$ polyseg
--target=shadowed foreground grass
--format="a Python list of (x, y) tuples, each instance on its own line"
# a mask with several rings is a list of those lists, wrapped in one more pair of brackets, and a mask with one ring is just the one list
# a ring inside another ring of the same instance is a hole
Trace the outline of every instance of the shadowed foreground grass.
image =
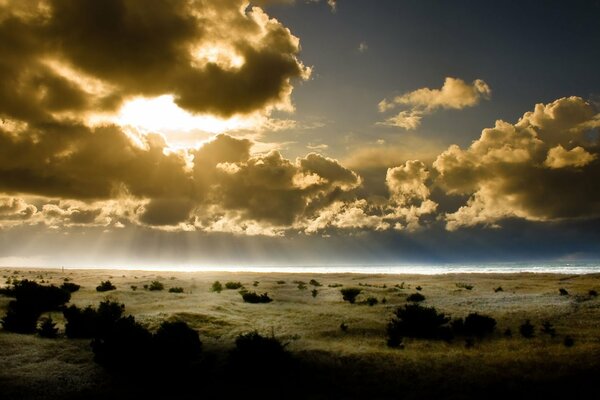
[[(151, 330), (156, 330), (163, 320), (182, 320), (199, 332), (203, 345), (202, 357), (190, 370), (176, 376), (154, 375), (151, 371), (110, 374), (94, 362), (89, 339), (48, 339), (0, 331), (0, 387), (3, 399), (98, 398), (150, 398), (158, 394), (188, 398), (243, 396), (253, 398), (412, 398), (596, 398), (596, 378), (600, 370), (600, 301), (588, 292), (600, 289), (600, 275), (569, 276), (544, 274), (409, 276), (340, 274), (332, 275), (232, 273), (183, 273), (135, 271), (10, 270), (0, 271), (4, 278), (25, 278), (60, 285), (66, 278), (82, 286), (72, 297), (70, 303), (80, 306), (96, 305), (107, 297), (125, 304), (126, 311)], [(473, 347), (466, 348), (464, 340), (456, 339), (452, 342), (404, 339), (404, 350), (386, 347), (386, 326), (396, 308), (403, 305), (417, 285), (426, 299), (421, 303), (456, 317), (463, 317), (472, 312), (490, 315), (498, 321), (496, 331), (488, 338), (475, 341)], [(233, 368), (229, 356), (238, 335), (254, 330), (268, 336), (273, 335), (287, 345), (290, 359), (277, 365), (250, 364), (242, 368)], [(210, 291), (215, 280), (241, 282), (245, 288), (252, 288), (257, 281), (261, 292), (268, 293), (274, 302), (266, 304), (246, 304), (237, 290)], [(524, 339), (519, 334), (519, 325), (529, 318), (536, 328), (534, 339)], [(361, 288), (355, 304), (345, 303), (339, 290), (345, 287)], [(299, 289), (297, 281), (309, 282), (312, 278), (320, 283), (318, 296), (313, 297), (310, 291)], [(541, 323), (549, 320), (557, 330), (556, 338), (540, 332)], [(98, 284), (109, 279), (117, 288), (107, 293), (98, 293), (95, 289)], [(164, 291), (142, 290), (154, 280), (166, 286)], [(61, 332), (65, 331), (61, 312), (51, 312)], [(575, 339), (574, 347), (564, 347), (563, 340), (567, 334)], [(10, 299), (0, 295), (0, 308), (3, 315)], [(370, 296), (381, 301), (372, 307), (362, 303)], [(169, 287), (182, 287), (184, 293), (168, 293)], [(503, 335), (507, 328), (513, 332), (511, 338)], [(566, 289), (570, 295), (560, 295), (559, 288)], [(348, 327), (346, 331), (339, 328), (342, 323)]]

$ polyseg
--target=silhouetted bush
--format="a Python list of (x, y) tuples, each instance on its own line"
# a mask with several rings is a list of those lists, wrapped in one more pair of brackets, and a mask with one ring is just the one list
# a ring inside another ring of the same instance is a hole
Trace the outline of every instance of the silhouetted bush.
[(542, 324), (542, 327), (541, 332), (548, 335), (552, 338), (556, 337), (556, 331), (552, 324), (548, 321), (544, 321)]
[(418, 291), (421, 291), (422, 289), (422, 287), (421, 286), (417, 286), (414, 288)]
[(413, 293), (406, 298), (407, 301), (412, 302), (420, 302), (425, 300), (425, 296), (419, 293)]
[(151, 282), (148, 288), (148, 290), (153, 291), (160, 291), (164, 290), (164, 285), (160, 282), (156, 280), (155, 280)]
[(317, 287), (322, 286), (322, 284), (316, 280), (315, 279), (311, 279), (309, 282), (310, 285)]
[(589, 290), (588, 293), (589, 296), (592, 297), (597, 297), (598, 295), (597, 291), (595, 290)]
[(65, 331), (66, 336), (70, 338), (88, 338), (101, 337), (111, 330), (115, 324), (122, 316), (124, 309), (124, 305), (116, 302), (112, 302), (107, 300), (100, 303), (97, 310), (90, 306), (83, 309), (78, 308), (77, 306), (73, 305), (63, 310), (63, 314), (66, 320)]
[(504, 289), (500, 286), (494, 289), (495, 294), (496, 293), (504, 291), (502, 290)]
[(235, 289), (239, 289), (243, 286), (241, 282), (226, 282), (225, 284), (225, 288), (227, 289), (231, 289), (231, 290)]
[(565, 296), (569, 295), (569, 292), (565, 289), (563, 288), (561, 288), (559, 289), (559, 293), (561, 296)]
[(564, 339), (563, 343), (565, 347), (573, 347), (575, 342), (573, 338), (572, 337), (567, 335)]
[(73, 293), (78, 291), (81, 287), (80, 285), (74, 283), (68, 282), (64, 282), (60, 287), (60, 288), (69, 292), (69, 293)]
[(287, 282), (283, 280), (278, 280), (276, 283), (280, 285), (284, 284)]
[(211, 291), (219, 293), (223, 290), (223, 286), (222, 285), (219, 281), (215, 281), (212, 285), (211, 287)]
[(507, 337), (512, 337), (512, 330), (509, 328), (507, 328), (504, 332), (504, 336)]
[(137, 285), (131, 285), (130, 288), (134, 291), (138, 290), (137, 289)]
[(260, 283), (259, 281), (254, 281), (253, 283), (253, 287), (257, 287)]
[(534, 327), (530, 322), (530, 320), (526, 320), (520, 327), (519, 330), (521, 335), (525, 338), (532, 338), (534, 335), (535, 328)]
[(343, 332), (347, 332), (348, 330), (348, 325), (345, 323), (343, 321), (340, 325), (340, 330)]
[(343, 297), (343, 301), (348, 301), (349, 303), (354, 304), (357, 296), (361, 293), (362, 290), (357, 288), (345, 288), (340, 291)]
[(267, 293), (260, 294), (260, 295), (255, 292), (241, 292), (242, 297), (244, 301), (244, 302), (251, 303), (268, 303), (272, 301), (272, 300), (268, 295)]
[(317, 294), (318, 296), (318, 291), (317, 289), (313, 289), (311, 292), (312, 297), (315, 298), (316, 298)]
[(365, 301), (366, 304), (370, 306), (374, 306), (374, 305), (378, 304), (378, 299), (374, 297), (368, 297)]
[(119, 318), (107, 332), (101, 336), (93, 339), (91, 345), (94, 355), (94, 361), (110, 370), (119, 371), (125, 371), (129, 374), (140, 372), (151, 367), (149, 361), (153, 355), (152, 340), (152, 334), (144, 327), (135, 321), (134, 317), (129, 316), (127, 317)]
[(388, 338), (388, 346), (393, 347), (398, 346), (402, 341), (402, 337), (408, 337), (430, 339), (437, 339), (450, 340), (452, 337), (452, 333), (448, 323), (451, 319), (442, 313), (438, 313), (436, 309), (432, 307), (424, 307), (417, 304), (408, 304), (403, 307), (398, 308), (395, 312), (395, 317), (389, 323), (387, 328)]
[(184, 322), (163, 322), (153, 337), (155, 348), (155, 352), (153, 356), (158, 356), (160, 364), (168, 368), (182, 368), (188, 366), (191, 362), (199, 357), (202, 347), (201, 341), (198, 332), (191, 328)]
[(281, 343), (278, 339), (272, 336), (263, 336), (256, 331), (240, 335), (236, 338), (235, 347), (230, 356), (230, 361), (235, 368), (241, 368), (246, 374), (264, 374), (266, 370), (272, 372), (279, 369), (289, 361), (289, 356), (285, 349), (285, 345)]
[(463, 283), (455, 283), (456, 287), (468, 290), (472, 290), (474, 287), (474, 286), (469, 284)]
[(99, 286), (96, 287), (96, 291), (101, 292), (102, 292), (114, 290), (117, 288), (109, 281), (111, 280), (106, 280), (108, 281), (102, 281)]
[(334, 284), (329, 284), (328, 287), (333, 288), (343, 287), (342, 286), (344, 285), (337, 283), (332, 283)]
[(297, 288), (300, 290), (304, 290), (308, 288), (307, 287), (305, 283), (301, 282), (297, 284)]
[(15, 297), (15, 300), (9, 302), (6, 314), (2, 320), (3, 328), (9, 331), (20, 333), (35, 333), (37, 326), (37, 320), (43, 312), (58, 310), (66, 303), (70, 300), (70, 292), (53, 285), (47, 286), (40, 285), (35, 282), (27, 280), (17, 281), (13, 280), (13, 287), (9, 292), (9, 296)]
[(493, 333), (496, 325), (496, 321), (494, 318), (476, 313), (471, 313), (464, 319), (454, 319), (451, 324), (452, 330), (455, 335), (470, 336), (475, 336), (481, 338), (489, 334)]
[(185, 290), (181, 287), (171, 287), (173, 288), (169, 288), (168, 292), (171, 293), (183, 293), (184, 291)]
[(44, 318), (37, 331), (40, 337), (47, 338), (56, 338), (58, 335), (58, 328), (56, 328), (56, 323), (54, 323), (51, 317), (47, 317), (49, 318)]

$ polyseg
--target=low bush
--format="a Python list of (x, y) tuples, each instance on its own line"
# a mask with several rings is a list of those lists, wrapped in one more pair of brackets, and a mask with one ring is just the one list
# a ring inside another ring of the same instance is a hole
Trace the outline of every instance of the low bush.
[(228, 289), (233, 290), (242, 288), (242, 286), (243, 286), (241, 282), (226, 282), (225, 284), (225, 288)]
[(589, 296), (592, 297), (597, 297), (598, 295), (597, 291), (595, 290), (589, 290), (588, 293)]
[(529, 339), (534, 337), (535, 328), (534, 327), (530, 322), (530, 320), (526, 320), (520, 327), (519, 330), (521, 335), (525, 338)]
[(316, 280), (315, 279), (311, 279), (309, 282), (310, 285), (317, 287), (322, 286), (322, 284)]
[(286, 281), (282, 280), (278, 280), (276, 283), (280, 285), (282, 285), (286, 283)]
[(548, 321), (544, 321), (542, 324), (541, 332), (548, 335), (552, 338), (556, 337), (556, 330), (553, 325), (553, 324)]
[(171, 293), (183, 293), (184, 291), (185, 290), (181, 287), (171, 287), (173, 288), (169, 288), (168, 292)]
[(257, 287), (260, 283), (259, 281), (254, 281), (253, 283), (253, 287)]
[(124, 305), (119, 303), (107, 300), (100, 303), (97, 310), (90, 306), (83, 309), (78, 308), (77, 306), (73, 305), (63, 310), (63, 314), (66, 320), (65, 329), (66, 336), (70, 338), (89, 338), (100, 337), (104, 335), (112, 329), (117, 321), (121, 318), (124, 311)]
[(500, 286), (494, 289), (495, 294), (496, 293), (504, 291), (502, 290), (504, 289)]
[(344, 285), (337, 283), (332, 283), (334, 284), (329, 284), (328, 287), (333, 288), (343, 287), (342, 286)]
[(406, 298), (407, 301), (412, 302), (421, 302), (425, 300), (425, 296), (419, 293), (413, 293)]
[(559, 289), (559, 294), (562, 296), (568, 296), (569, 294), (569, 293), (566, 289), (562, 288)]
[(242, 297), (245, 303), (270, 303), (272, 300), (268, 295), (267, 293), (259, 294), (255, 292), (241, 292)]
[(456, 286), (457, 287), (462, 289), (471, 290), (475, 287), (474, 286), (466, 283), (462, 283), (460, 282), (455, 284)]
[(565, 336), (563, 343), (565, 347), (573, 347), (575, 343), (574, 339), (570, 336), (566, 335), (568, 336)]
[(348, 325), (345, 323), (343, 321), (340, 325), (340, 330), (343, 332), (347, 332), (348, 330)]
[(222, 285), (219, 281), (214, 281), (211, 287), (211, 291), (219, 293), (223, 290), (223, 286)]
[(362, 292), (362, 290), (358, 288), (345, 288), (340, 291), (343, 297), (343, 301), (348, 301), (349, 303), (354, 304), (357, 296)]
[(403, 307), (398, 308), (394, 313), (395, 317), (389, 322), (387, 327), (388, 339), (388, 346), (395, 347), (401, 344), (404, 337), (420, 338), (425, 339), (436, 339), (449, 340), (453, 337), (451, 329), (448, 325), (450, 318), (443, 313), (438, 313), (436, 309), (432, 307), (426, 307), (416, 304), (408, 304)]
[(475, 336), (481, 338), (492, 333), (496, 326), (496, 321), (494, 318), (476, 313), (471, 313), (464, 319), (456, 319), (452, 321), (451, 326), (454, 335), (461, 336)]
[(58, 328), (56, 328), (56, 323), (54, 323), (51, 317), (47, 317), (49, 318), (44, 318), (37, 331), (39, 336), (45, 338), (56, 338), (58, 335)]
[(153, 291), (160, 291), (164, 290), (164, 284), (156, 280), (155, 280), (151, 282), (148, 288), (148, 290)]
[(138, 287), (136, 286), (138, 285), (132, 285), (129, 287), (133, 290), (131, 291), (136, 291)]
[(59, 287), (62, 289), (70, 293), (73, 293), (78, 291), (81, 287), (80, 285), (73, 283), (69, 282), (65, 282)]
[(317, 294), (318, 296), (318, 291), (317, 289), (313, 289), (311, 292), (312, 297), (315, 298), (316, 298)]
[(202, 344), (198, 332), (191, 328), (184, 322), (163, 322), (153, 337), (155, 351), (153, 358), (157, 357), (159, 359), (154, 361), (168, 368), (184, 368), (190, 364), (193, 360), (197, 359), (201, 352)]
[(301, 282), (297, 284), (297, 288), (300, 290), (304, 290), (308, 288), (307, 287), (305, 283)]
[(100, 292), (104, 292), (114, 290), (117, 288), (109, 281), (111, 280), (106, 280), (108, 281), (102, 281), (99, 286), (96, 287), (96, 291)]
[(422, 287), (421, 286), (417, 286), (414, 288), (418, 291), (421, 291), (422, 289)]
[(368, 297), (365, 301), (366, 304), (370, 306), (374, 306), (374, 305), (378, 304), (378, 299), (374, 297)]
[(273, 336), (263, 336), (255, 331), (248, 333), (239, 335), (235, 341), (235, 347), (230, 355), (230, 362), (233, 367), (237, 369), (241, 369), (244, 373), (251, 375), (263, 375), (266, 371), (275, 372), (281, 369), (289, 360), (289, 355), (285, 350), (285, 345)]

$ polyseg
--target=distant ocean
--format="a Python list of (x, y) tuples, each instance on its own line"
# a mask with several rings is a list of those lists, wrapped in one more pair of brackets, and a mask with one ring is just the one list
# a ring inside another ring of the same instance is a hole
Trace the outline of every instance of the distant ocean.
[(111, 269), (197, 272), (206, 271), (251, 272), (311, 273), (351, 273), (374, 274), (421, 274), (430, 275), (460, 273), (517, 273), (522, 272), (543, 273), (578, 274), (600, 273), (600, 261), (570, 261), (568, 262), (534, 262), (522, 263), (516, 262), (506, 263), (483, 263), (463, 264), (459, 263), (445, 264), (409, 264), (395, 265), (391, 264), (379, 265), (325, 265), (287, 266), (262, 266), (258, 265), (248, 266), (195, 266), (191, 265), (183, 266), (134, 266), (112, 267)]

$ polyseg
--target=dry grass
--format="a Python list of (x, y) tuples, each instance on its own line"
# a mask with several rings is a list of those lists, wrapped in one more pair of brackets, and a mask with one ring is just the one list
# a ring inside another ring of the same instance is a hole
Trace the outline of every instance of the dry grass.
[[(370, 365), (380, 366), (387, 371), (406, 370), (443, 374), (450, 368), (456, 371), (468, 371), (472, 378), (485, 375), (509, 374), (516, 368), (526, 374), (536, 374), (534, 365), (554, 365), (564, 369), (598, 369), (600, 350), (600, 299), (587, 296), (589, 289), (600, 290), (600, 275), (504, 274), (421, 275), (291, 274), (278, 273), (172, 272), (80, 270), (0, 270), (0, 276), (33, 279), (59, 285), (67, 278), (83, 287), (72, 295), (71, 303), (81, 306), (96, 305), (106, 297), (126, 304), (126, 312), (153, 330), (165, 319), (181, 319), (199, 331), (206, 348), (230, 348), (238, 334), (254, 330), (276, 336), (289, 344), (287, 349), (308, 359), (324, 354), (334, 357), (357, 357)], [(59, 382), (65, 391), (92, 389), (103, 372), (93, 364), (87, 341), (49, 340), (0, 332), (0, 385), (9, 381), (15, 387), (37, 388), (33, 393), (43, 393), (43, 387), (50, 382)], [(404, 351), (386, 348), (385, 327), (395, 308), (404, 304), (406, 296), (414, 292), (417, 285), (426, 299), (423, 303), (455, 317), (463, 317), (472, 312), (490, 315), (498, 320), (497, 335), (466, 350), (462, 341), (450, 343), (408, 340)], [(248, 290), (258, 280), (261, 293), (266, 292), (275, 300), (268, 304), (245, 304), (237, 290), (227, 290), (217, 293), (209, 290), (214, 281), (241, 281)], [(518, 326), (527, 318), (539, 329), (542, 321), (551, 321), (559, 336), (553, 339), (538, 332), (533, 340), (519, 338)], [(362, 291), (354, 305), (343, 302), (339, 287), (327, 287), (339, 282), (345, 287), (360, 287)], [(314, 299), (309, 290), (299, 290), (294, 281), (317, 279), (322, 285)], [(100, 294), (94, 288), (103, 280), (110, 280), (118, 289)], [(165, 291), (143, 291), (143, 286), (156, 279), (165, 285)], [(369, 296), (376, 297), (381, 302), (374, 307), (358, 304)], [(566, 334), (576, 339), (574, 348), (563, 347), (562, 340)], [(60, 313), (51, 313), (61, 330), (64, 322)], [(0, 296), (0, 308), (2, 315), (9, 299)], [(513, 331), (513, 338), (503, 338), (502, 333), (507, 327)], [(168, 293), (169, 287), (183, 287), (184, 293)], [(570, 296), (559, 296), (559, 288), (567, 289)], [(457, 283), (472, 285), (472, 290), (457, 287)], [(342, 322), (349, 326), (347, 333), (339, 329)], [(404, 290), (394, 286), (404, 282)], [(493, 292), (500, 285), (504, 291)], [(384, 297), (388, 303), (380, 304)]]

